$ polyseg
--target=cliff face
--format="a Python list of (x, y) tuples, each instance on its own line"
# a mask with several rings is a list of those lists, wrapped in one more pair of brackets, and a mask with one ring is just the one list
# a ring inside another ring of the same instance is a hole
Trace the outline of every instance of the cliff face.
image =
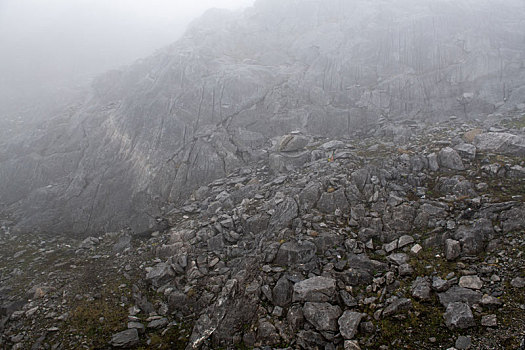
[(0, 200), (4, 212), (17, 221), (19, 229), (79, 233), (113, 230), (127, 224), (138, 230), (146, 229), (169, 203), (181, 202), (198, 186), (218, 178), (247, 163), (269, 158), (262, 146), (273, 137), (295, 130), (325, 136), (336, 137), (370, 132), (381, 118), (435, 121), (454, 115), (468, 120), (525, 107), (525, 3), (518, 1), (449, 1), (283, 0), (261, 0), (241, 14), (211, 10), (192, 25), (181, 40), (162, 51), (123, 70), (110, 72), (96, 80), (84, 103), (68, 109), (31, 134), (5, 143), (0, 152)]

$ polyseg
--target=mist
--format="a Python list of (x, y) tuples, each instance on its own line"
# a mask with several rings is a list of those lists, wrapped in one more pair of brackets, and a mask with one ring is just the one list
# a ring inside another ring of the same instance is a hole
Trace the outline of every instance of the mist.
[(1, 0), (0, 5), (0, 119), (2, 111), (7, 114), (17, 113), (31, 105), (38, 104), (39, 100), (53, 98), (60, 95), (64, 96), (64, 91), (87, 85), (91, 78), (107, 70), (132, 63), (136, 59), (148, 56), (156, 50), (177, 40), (182, 34), (189, 23), (208, 9), (214, 7), (235, 10), (251, 5), (254, 0), (197, 0), (192, 2), (177, 0), (114, 0), (110, 1), (98, 0)]

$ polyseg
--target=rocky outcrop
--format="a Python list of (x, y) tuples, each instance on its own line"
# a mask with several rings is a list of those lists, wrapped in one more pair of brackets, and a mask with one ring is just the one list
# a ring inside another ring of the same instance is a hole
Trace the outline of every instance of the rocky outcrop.
[[(0, 152), (0, 193), (2, 211), (18, 222), (18, 229), (88, 234), (128, 226), (138, 231), (158, 228), (156, 218), (190, 196), (200, 186), (227, 175), (240, 166), (268, 158), (273, 171), (288, 171), (309, 161), (305, 140), (295, 133), (280, 139), (277, 150), (270, 155), (265, 146), (272, 139), (295, 131), (334, 138), (378, 132), (390, 136), (396, 142), (406, 139), (417, 120), (435, 120), (454, 115), (467, 120), (495, 112), (512, 110), (523, 103), (525, 80), (523, 30), (519, 15), (525, 11), (522, 1), (507, 1), (504, 6), (494, 0), (449, 2), (406, 0), (394, 3), (380, 3), (363, 0), (293, 1), (262, 0), (241, 13), (212, 10), (193, 23), (182, 39), (158, 53), (123, 70), (109, 72), (96, 80), (83, 103), (69, 109), (30, 133), (7, 142)], [(458, 161), (442, 153), (440, 159), (446, 166), (461, 167)], [(403, 125), (376, 128), (400, 117), (412, 120)], [(435, 156), (412, 164), (419, 167), (436, 166)], [(478, 139), (479, 148), (493, 147), (494, 143)]]

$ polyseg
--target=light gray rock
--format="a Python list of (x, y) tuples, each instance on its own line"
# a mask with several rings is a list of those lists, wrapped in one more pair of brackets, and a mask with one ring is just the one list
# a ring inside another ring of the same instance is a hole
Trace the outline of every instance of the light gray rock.
[(486, 315), (482, 316), (481, 323), (482, 326), (487, 327), (497, 327), (498, 323), (497, 320), (497, 315), (493, 314), (489, 315)]
[(525, 278), (521, 277), (517, 277), (513, 279), (512, 278), (511, 285), (512, 287), (517, 288), (525, 288)]
[(349, 340), (345, 340), (344, 345), (344, 350), (361, 350), (361, 349), (357, 341)]
[(301, 301), (322, 302), (330, 301), (334, 299), (336, 288), (336, 282), (334, 279), (320, 276), (316, 276), (300, 282), (296, 283), (293, 288), (293, 302)]
[(483, 283), (479, 277), (479, 276), (474, 275), (471, 275), (467, 276), (462, 276), (459, 281), (459, 286), (465, 288), (476, 290), (480, 290), (483, 286)]
[(337, 331), (338, 327), (337, 320), (341, 316), (342, 312), (339, 306), (335, 306), (327, 303), (306, 302), (304, 306), (303, 311), (305, 319), (309, 322), (319, 331)]
[(475, 326), (475, 322), (474, 317), (470, 308), (467, 304), (460, 302), (451, 302), (447, 307), (443, 317), (445, 321), (446, 326), (450, 329), (458, 328), (463, 329), (469, 328)]
[(428, 300), (430, 299), (431, 287), (429, 282), (427, 278), (425, 277), (417, 277), (415, 281), (412, 284), (412, 289), (411, 287), (412, 295), (413, 297), (420, 300)]
[(438, 155), (439, 163), (442, 167), (454, 170), (464, 170), (465, 167), (458, 153), (453, 148), (447, 147), (440, 151)]
[(322, 193), (322, 194), (317, 204), (317, 208), (323, 213), (332, 214), (338, 209), (343, 212), (347, 212), (350, 207), (347, 199), (344, 192), (344, 189), (340, 189), (330, 193), (326, 192)]
[(398, 248), (402, 248), (410, 244), (414, 243), (414, 239), (412, 236), (408, 235), (404, 235), (400, 237), (398, 241)]
[(403, 253), (396, 253), (389, 255), (387, 258), (387, 260), (398, 265), (402, 265), (407, 263), (408, 262), (408, 258), (407, 254)]
[(353, 339), (356, 334), (358, 330), (359, 325), (364, 314), (350, 311), (346, 310), (343, 314), (338, 321), (339, 326), (339, 330), (342, 336), (346, 339)]
[(458, 152), (461, 157), (471, 160), (475, 159), (476, 155), (476, 148), (475, 146), (471, 144), (464, 143), (457, 146), (453, 148)]
[(474, 144), (480, 151), (487, 152), (487, 151), (502, 154), (521, 157), (525, 157), (525, 137), (506, 133), (489, 132), (476, 136)]

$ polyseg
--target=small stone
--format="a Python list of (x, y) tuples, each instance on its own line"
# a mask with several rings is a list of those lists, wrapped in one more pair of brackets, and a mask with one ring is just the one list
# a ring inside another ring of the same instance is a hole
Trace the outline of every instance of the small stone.
[(483, 283), (480, 278), (476, 275), (472, 276), (462, 276), (459, 281), (459, 286), (465, 288), (476, 290), (480, 290), (482, 288), (483, 284)]
[(449, 239), (447, 239), (445, 243), (445, 256), (448, 261), (452, 261), (456, 259), (460, 256), (461, 251), (461, 247), (460, 242), (455, 240)]
[(492, 307), (499, 307), (502, 305), (502, 301), (499, 299), (495, 297), (485, 294), (482, 298), (480, 302), (481, 305), (485, 307), (491, 308)]
[(344, 343), (344, 350), (361, 350), (361, 349), (357, 341), (350, 340), (346, 340)]
[(360, 322), (363, 316), (363, 314), (357, 312), (345, 311), (338, 321), (340, 333), (346, 339), (352, 339), (356, 335), (358, 328)]
[(338, 327), (337, 320), (341, 316), (342, 312), (339, 306), (334, 306), (328, 303), (320, 303), (306, 302), (303, 311), (305, 319), (309, 322), (319, 331), (336, 331)]
[(275, 306), (277, 307), (274, 307), (272, 314), (273, 316), (280, 317), (283, 315), (283, 308), (279, 306)]
[(296, 283), (293, 287), (293, 301), (302, 301), (323, 302), (332, 300), (335, 294), (336, 286), (336, 282), (334, 279), (318, 276)]
[(486, 315), (482, 317), (481, 321), (481, 325), (487, 327), (496, 327), (497, 325), (497, 316), (494, 314), (490, 314), (492, 315)]
[(417, 244), (416, 244), (411, 248), (410, 252), (414, 255), (418, 255), (422, 250), (423, 249), (421, 245)]
[(471, 310), (468, 304), (460, 302), (452, 302), (447, 306), (445, 314), (442, 316), (444, 317), (446, 326), (450, 329), (459, 328), (464, 329), (469, 328), (475, 326), (475, 321)]
[(406, 246), (407, 245), (414, 243), (414, 239), (412, 236), (408, 235), (404, 235), (400, 237), (398, 241), (398, 248), (402, 248)]
[(427, 278), (421, 277), (417, 277), (417, 279), (413, 282), (412, 287), (412, 296), (417, 299), (422, 300), (426, 300), (430, 299), (431, 288)]
[(402, 265), (407, 263), (408, 261), (408, 257), (406, 254), (402, 253), (395, 253), (388, 256), (387, 259), (388, 260), (398, 265)]
[(515, 277), (511, 282), (511, 286), (515, 288), (524, 288), (525, 286), (525, 278), (519, 277)]
[(464, 336), (459, 336), (455, 343), (455, 345), (456, 349), (460, 350), (469, 349), (471, 346), (471, 341), (470, 337)]
[(398, 270), (401, 277), (407, 276), (411, 276), (413, 273), (414, 272), (412, 266), (409, 264), (403, 264), (399, 266)]
[(393, 251), (398, 248), (398, 244), (397, 240), (395, 240), (387, 244), (384, 244), (383, 249), (388, 253), (392, 252)]
[(137, 329), (130, 329), (114, 334), (111, 339), (110, 344), (115, 347), (119, 347), (126, 348), (132, 347), (138, 344), (139, 342), (139, 338)]
[(150, 328), (157, 329), (165, 327), (169, 322), (168, 319), (164, 318), (160, 318), (152, 321), (148, 323), (147, 328)]

